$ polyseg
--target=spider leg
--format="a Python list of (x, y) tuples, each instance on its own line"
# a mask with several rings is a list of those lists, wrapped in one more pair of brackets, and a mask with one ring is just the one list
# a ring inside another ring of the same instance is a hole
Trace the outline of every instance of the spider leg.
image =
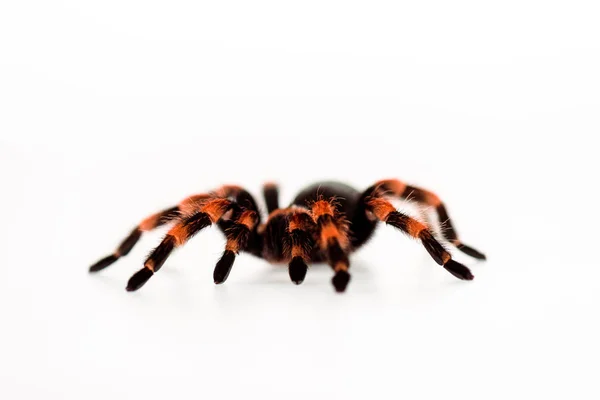
[(277, 184), (269, 182), (263, 185), (263, 194), (267, 207), (267, 211), (269, 214), (273, 211), (279, 208), (279, 197), (278, 199), (279, 194)]
[(128, 254), (139, 240), (143, 232), (150, 231), (171, 221), (179, 217), (179, 206), (175, 206), (152, 215), (143, 220), (139, 225), (134, 228), (131, 232), (120, 244), (114, 253), (103, 258), (89, 268), (89, 272), (96, 272), (100, 271), (114, 263), (120, 258)]
[(318, 236), (318, 243), (321, 250), (326, 256), (328, 262), (335, 272), (332, 282), (337, 292), (344, 292), (350, 280), (349, 267), (349, 261), (347, 253), (350, 243), (348, 235), (348, 224), (344, 216), (337, 211), (334, 202), (320, 199), (314, 202), (311, 207), (311, 211), (314, 222), (317, 224)]
[(424, 189), (408, 185), (396, 179), (386, 179), (378, 182), (369, 189), (375, 191), (382, 195), (387, 194), (392, 194), (402, 199), (408, 199), (416, 201), (418, 203), (433, 207), (436, 211), (441, 229), (442, 234), (446, 240), (452, 244), (458, 249), (469, 256), (482, 260), (486, 259), (485, 255), (477, 250), (461, 242), (449, 216), (446, 207), (438, 196), (434, 193)]
[(129, 291), (135, 291), (142, 287), (150, 278), (153, 274), (159, 270), (174, 249), (183, 245), (192, 237), (201, 230), (219, 221), (226, 212), (231, 208), (234, 203), (228, 199), (220, 198), (212, 198), (195, 204), (193, 208), (191, 202), (186, 204), (182, 208), (186, 210), (183, 217), (170, 229), (160, 244), (150, 254), (144, 264), (144, 267), (132, 276), (129, 281), (126, 288)]
[(140, 224), (133, 229), (129, 235), (123, 240), (114, 253), (105, 257), (97, 262), (89, 268), (89, 272), (97, 272), (102, 270), (111, 265), (120, 258), (128, 254), (139, 240), (144, 232), (150, 231), (178, 219), (182, 213), (191, 208), (192, 209), (201, 201), (211, 197), (207, 194), (197, 194), (186, 198), (176, 206), (172, 207), (151, 215), (143, 220)]
[(256, 202), (253, 197), (248, 191), (241, 187), (236, 185), (224, 185), (214, 191), (214, 195), (218, 197), (228, 198), (234, 201), (241, 207), (247, 209), (252, 210), (256, 212), (260, 223), (260, 216), (258, 213), (258, 207)]
[(216, 265), (213, 274), (214, 282), (217, 284), (223, 283), (228, 277), (236, 257), (240, 250), (245, 250), (248, 244), (248, 241), (258, 221), (258, 213), (253, 210), (242, 209), (237, 212), (235, 217), (232, 221), (228, 221), (228, 226), (224, 230), (227, 240), (224, 253)]
[(295, 210), (289, 217), (287, 228), (287, 239), (289, 243), (291, 259), (288, 266), (290, 279), (296, 284), (302, 283), (305, 278), (307, 271), (313, 244), (313, 240), (311, 236), (311, 231), (314, 227), (313, 221), (310, 215), (304, 210)]
[(388, 201), (380, 197), (371, 197), (367, 202), (367, 209), (375, 215), (380, 220), (401, 230), (416, 239), (420, 239), (423, 245), (430, 255), (438, 264), (443, 266), (446, 270), (459, 279), (468, 280), (472, 280), (473, 276), (468, 268), (452, 259), (450, 254), (435, 238), (426, 225), (411, 217), (396, 210), (394, 206)]
[[(261, 221), (261, 216), (260, 211), (254, 198), (248, 191), (238, 186), (232, 185), (225, 185), (216, 191), (216, 194), (233, 200), (236, 204), (234, 212), (229, 219), (224, 218), (219, 220), (217, 224), (226, 237), (233, 235), (239, 235), (240, 243), (239, 250), (248, 252), (256, 256), (261, 257), (263, 243), (260, 234), (256, 231)], [(225, 266), (229, 264), (232, 265), (235, 258), (235, 254), (224, 253), (222, 257), (222, 263), (223, 267), (218, 268), (223, 272), (217, 273), (215, 268), (215, 283), (221, 283), (225, 281), (229, 272), (225, 272)], [(253, 217), (257, 219), (251, 224), (248, 215), (242, 216), (243, 210), (249, 210), (254, 212)], [(243, 221), (245, 221), (250, 232), (246, 232)], [(239, 218), (243, 219), (242, 226), (239, 226)]]

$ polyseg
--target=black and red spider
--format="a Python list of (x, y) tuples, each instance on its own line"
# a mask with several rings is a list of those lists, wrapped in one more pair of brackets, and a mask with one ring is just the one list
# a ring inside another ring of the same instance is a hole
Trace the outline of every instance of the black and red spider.
[(183, 245), (194, 235), (207, 226), (217, 224), (227, 238), (224, 252), (214, 269), (214, 283), (219, 284), (226, 280), (231, 270), (236, 256), (241, 250), (275, 263), (288, 263), (290, 279), (297, 284), (303, 283), (310, 262), (327, 262), (335, 272), (332, 281), (336, 291), (343, 292), (350, 280), (348, 255), (360, 247), (371, 237), (378, 222), (382, 221), (419, 240), (434, 260), (458, 279), (472, 280), (473, 276), (468, 268), (452, 259), (451, 255), (435, 237), (432, 231), (426, 224), (399, 211), (387, 199), (391, 197), (409, 199), (435, 208), (444, 238), (463, 252), (477, 259), (485, 260), (484, 254), (460, 242), (443, 204), (437, 195), (429, 191), (408, 185), (396, 179), (378, 181), (362, 193), (347, 185), (331, 181), (315, 184), (300, 192), (289, 207), (280, 208), (277, 185), (265, 183), (263, 191), (269, 216), (263, 223), (256, 201), (249, 192), (238, 186), (227, 185), (209, 193), (190, 196), (175, 206), (150, 216), (142, 221), (119, 246), (115, 252), (90, 267), (89, 272), (100, 271), (129, 253), (143, 233), (168, 223), (173, 225), (160, 244), (149, 255), (142, 268), (130, 278), (125, 290), (134, 291), (142, 287), (161, 267), (174, 249)]

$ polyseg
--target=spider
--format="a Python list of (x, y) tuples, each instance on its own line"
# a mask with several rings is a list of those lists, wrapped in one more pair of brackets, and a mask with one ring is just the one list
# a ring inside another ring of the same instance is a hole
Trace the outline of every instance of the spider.
[(435, 207), (444, 239), (466, 254), (477, 259), (486, 260), (483, 254), (460, 241), (440, 198), (432, 192), (406, 184), (396, 179), (385, 179), (377, 182), (361, 193), (348, 185), (336, 182), (325, 182), (313, 184), (300, 192), (288, 207), (280, 209), (278, 187), (272, 183), (264, 184), (263, 191), (269, 217), (261, 223), (261, 215), (255, 200), (249, 192), (239, 186), (225, 185), (212, 192), (187, 197), (177, 205), (147, 217), (123, 240), (114, 253), (100, 260), (89, 268), (90, 273), (102, 270), (130, 252), (143, 233), (166, 224), (172, 225), (162, 241), (148, 256), (142, 268), (129, 279), (126, 291), (137, 291), (161, 268), (173, 250), (183, 245), (205, 227), (216, 224), (226, 236), (225, 250), (215, 266), (213, 277), (216, 284), (225, 282), (240, 251), (247, 252), (273, 263), (287, 263), (290, 279), (296, 284), (303, 283), (310, 262), (327, 262), (333, 270), (332, 284), (337, 292), (344, 292), (350, 280), (348, 255), (362, 246), (372, 235), (379, 221), (384, 222), (420, 241), (434, 261), (460, 280), (472, 280), (474, 276), (468, 268), (452, 259), (450, 252), (438, 241), (428, 225), (397, 210), (388, 200), (392, 197), (415, 200), (418, 204)]

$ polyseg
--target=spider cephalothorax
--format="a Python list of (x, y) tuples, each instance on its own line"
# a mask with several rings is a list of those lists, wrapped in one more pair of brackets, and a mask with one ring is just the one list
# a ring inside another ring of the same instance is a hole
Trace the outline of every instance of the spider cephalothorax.
[(451, 254), (437, 239), (428, 225), (399, 211), (387, 200), (391, 197), (404, 198), (435, 208), (444, 238), (460, 250), (476, 259), (485, 259), (485, 255), (459, 241), (445, 207), (437, 195), (429, 191), (408, 185), (393, 178), (377, 182), (362, 193), (345, 184), (329, 182), (315, 184), (302, 191), (287, 208), (279, 208), (278, 190), (275, 184), (265, 184), (263, 192), (269, 217), (263, 222), (256, 202), (250, 193), (238, 186), (227, 185), (209, 193), (190, 196), (175, 206), (150, 216), (142, 221), (119, 246), (116, 251), (90, 267), (90, 272), (97, 272), (109, 266), (119, 258), (129, 253), (143, 233), (165, 224), (173, 225), (160, 244), (147, 258), (142, 269), (132, 276), (126, 288), (129, 292), (139, 289), (159, 270), (174, 249), (181, 246), (202, 229), (216, 223), (227, 238), (224, 253), (214, 268), (214, 281), (218, 284), (226, 281), (238, 253), (247, 252), (275, 263), (288, 263), (290, 279), (298, 285), (304, 280), (310, 262), (327, 262), (335, 272), (332, 282), (337, 292), (344, 291), (350, 279), (348, 255), (361, 246), (370, 238), (378, 222), (382, 221), (419, 240), (434, 260), (458, 279), (471, 280), (473, 276), (468, 268), (452, 259)]

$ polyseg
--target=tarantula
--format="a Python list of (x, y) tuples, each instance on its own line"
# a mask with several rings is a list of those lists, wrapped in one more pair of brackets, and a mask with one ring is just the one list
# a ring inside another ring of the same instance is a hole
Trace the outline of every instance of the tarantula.
[(279, 208), (278, 187), (271, 183), (264, 184), (263, 191), (269, 217), (263, 222), (256, 202), (250, 193), (239, 186), (225, 185), (212, 192), (190, 196), (177, 205), (150, 216), (143, 220), (118, 247), (114, 253), (102, 259), (89, 268), (90, 272), (99, 272), (130, 252), (143, 233), (165, 224), (173, 224), (162, 241), (150, 254), (141, 269), (131, 277), (126, 287), (127, 292), (138, 290), (161, 268), (173, 250), (183, 245), (193, 236), (205, 227), (216, 224), (226, 236), (225, 250), (215, 267), (213, 277), (216, 284), (225, 282), (240, 251), (247, 252), (273, 263), (283, 262), (288, 263), (290, 279), (297, 284), (303, 283), (310, 262), (327, 262), (334, 270), (332, 282), (336, 292), (344, 292), (350, 280), (348, 255), (363, 245), (372, 235), (378, 222), (382, 221), (419, 240), (435, 262), (459, 279), (472, 281), (473, 275), (468, 268), (452, 259), (451, 254), (435, 237), (428, 225), (399, 211), (388, 201), (388, 197), (409, 198), (421, 204), (434, 207), (445, 239), (461, 251), (474, 258), (484, 260), (485, 255), (460, 241), (441, 200), (432, 192), (406, 184), (396, 179), (380, 180), (361, 193), (348, 185), (335, 182), (325, 182), (314, 184), (300, 192), (289, 207)]

